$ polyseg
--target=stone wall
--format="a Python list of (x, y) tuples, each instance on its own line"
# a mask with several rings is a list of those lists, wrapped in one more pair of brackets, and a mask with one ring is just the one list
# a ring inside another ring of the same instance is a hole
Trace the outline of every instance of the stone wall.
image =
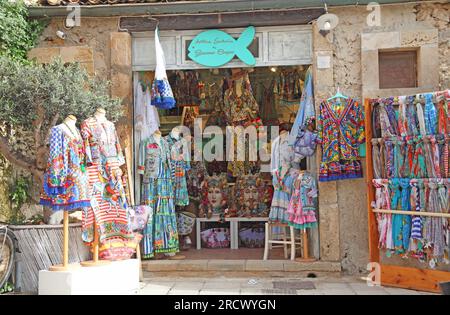
[[(361, 33), (372, 32), (394, 31), (399, 29), (408, 30), (414, 35), (420, 34), (423, 29), (437, 28), (439, 41), (439, 61), (431, 72), (435, 71), (439, 73), (439, 84), (432, 84), (437, 89), (450, 88), (449, 69), (449, 16), (450, 4), (410, 4), (385, 6), (381, 10), (381, 26), (373, 28), (367, 26), (366, 20), (369, 13), (364, 6), (339, 8), (334, 8), (329, 11), (339, 16), (339, 24), (326, 39), (314, 29), (314, 41), (315, 59), (319, 55), (330, 55), (332, 59), (332, 69), (316, 70), (315, 86), (316, 104), (318, 108), (320, 100), (334, 94), (338, 85), (344, 94), (361, 99), (363, 98), (363, 79), (362, 75), (363, 67), (361, 60)], [(368, 234), (367, 219), (366, 179), (338, 181), (334, 183), (320, 183), (321, 257), (328, 260), (341, 260), (344, 272), (353, 273), (364, 272), (368, 259)], [(340, 226), (337, 230), (333, 227), (336, 223)], [(421, 44), (419, 39), (415, 44)]]

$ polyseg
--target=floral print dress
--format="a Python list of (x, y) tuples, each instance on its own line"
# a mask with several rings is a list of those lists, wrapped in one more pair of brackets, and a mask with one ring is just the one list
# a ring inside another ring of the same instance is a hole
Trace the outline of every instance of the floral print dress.
[(349, 98), (344, 100), (335, 99), (331, 101), (324, 100), (320, 106), (320, 116), (318, 120), (318, 142), (322, 144), (322, 160), (320, 166), (319, 181), (329, 181), (363, 177), (361, 163), (358, 151), (359, 145), (365, 142), (364, 127), (364, 121), (363, 110), (357, 101)]

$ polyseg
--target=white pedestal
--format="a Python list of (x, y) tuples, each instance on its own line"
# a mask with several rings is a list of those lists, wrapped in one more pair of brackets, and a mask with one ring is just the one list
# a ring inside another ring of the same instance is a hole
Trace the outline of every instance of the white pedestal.
[(135, 259), (111, 262), (111, 264), (105, 266), (91, 267), (83, 267), (69, 271), (53, 271), (41, 270), (39, 273), (39, 295), (130, 295), (137, 294), (139, 290), (139, 261)]

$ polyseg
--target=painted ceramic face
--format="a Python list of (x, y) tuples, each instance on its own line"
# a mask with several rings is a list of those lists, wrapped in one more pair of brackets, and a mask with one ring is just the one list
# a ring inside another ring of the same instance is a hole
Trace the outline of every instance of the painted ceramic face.
[(221, 206), (223, 198), (223, 195), (221, 189), (218, 187), (210, 187), (208, 190), (208, 200), (210, 204), (211, 204), (213, 208), (218, 208)]
[(251, 200), (252, 199), (256, 201), (258, 200), (259, 196), (258, 190), (256, 186), (249, 186), (244, 189), (244, 200), (247, 201)]

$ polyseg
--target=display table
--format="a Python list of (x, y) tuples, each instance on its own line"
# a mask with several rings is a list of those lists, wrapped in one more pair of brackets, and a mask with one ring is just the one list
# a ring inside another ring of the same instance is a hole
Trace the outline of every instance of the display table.
[(244, 222), (266, 222), (268, 221), (268, 217), (234, 217), (232, 218), (228, 218), (225, 220), (230, 222), (231, 236), (231, 249), (238, 249), (239, 247), (239, 223)]
[[(269, 218), (265, 217), (234, 217), (232, 218), (225, 218), (225, 223), (230, 223), (230, 243), (231, 241), (230, 249), (239, 249), (239, 222), (267, 222)], [(197, 249), (201, 249), (201, 222), (214, 222), (219, 223), (219, 217), (213, 217), (211, 218), (196, 218), (196, 227)]]
[(138, 293), (139, 289), (139, 274), (140, 262), (136, 259), (130, 259), (126, 260), (112, 262), (107, 265), (95, 267), (81, 267), (66, 271), (51, 271), (43, 270), (39, 271), (39, 295), (133, 295)]

